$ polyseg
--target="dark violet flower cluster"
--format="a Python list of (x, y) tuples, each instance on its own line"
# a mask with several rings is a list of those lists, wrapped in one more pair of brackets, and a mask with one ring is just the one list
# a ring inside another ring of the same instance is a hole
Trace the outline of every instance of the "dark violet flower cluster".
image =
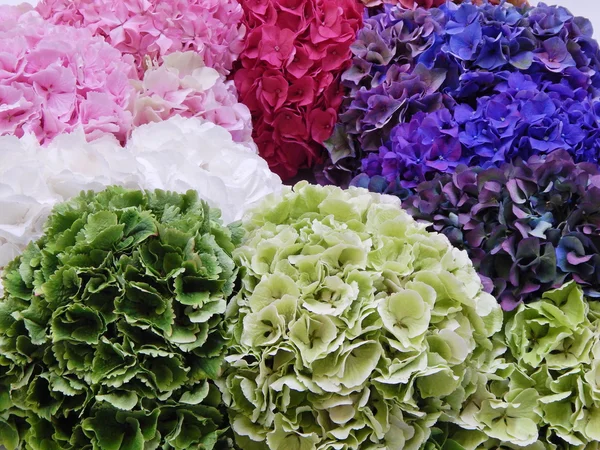
[(524, 159), (559, 149), (567, 149), (577, 162), (597, 160), (600, 150), (599, 104), (596, 100), (600, 89), (600, 50), (592, 35), (591, 23), (586, 19), (573, 17), (565, 8), (542, 5), (535, 8), (519, 8), (506, 4), (477, 6), (468, 2), (461, 5), (447, 4), (439, 8), (406, 10), (400, 7), (386, 6), (384, 11), (367, 19), (352, 49), (354, 55), (353, 64), (342, 77), (348, 92), (336, 131), (327, 143), (331, 163), (324, 168), (324, 180), (345, 185), (355, 174), (362, 174), (352, 183), (363, 186), (376, 184), (379, 191), (394, 191), (412, 188), (422, 181), (431, 179), (438, 172), (452, 172), (459, 164), (488, 167), (519, 157)]
[(525, 163), (519, 159), (513, 163), (487, 169), (459, 166), (453, 174), (437, 174), (433, 180), (422, 183), (416, 188), (416, 192), (403, 202), (403, 206), (417, 219), (431, 223), (431, 229), (445, 234), (455, 246), (467, 250), (488, 291), (493, 293), (505, 310), (511, 310), (520, 303), (535, 299), (539, 294), (573, 280), (580, 284), (590, 298), (600, 298), (600, 172), (596, 164), (576, 163), (566, 151), (560, 150), (546, 156), (534, 155)]

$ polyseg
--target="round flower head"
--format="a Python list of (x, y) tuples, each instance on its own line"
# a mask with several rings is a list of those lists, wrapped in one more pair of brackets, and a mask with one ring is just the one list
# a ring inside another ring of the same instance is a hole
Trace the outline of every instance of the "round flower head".
[(145, 62), (147, 58), (160, 62), (167, 55), (174, 52), (190, 50), (198, 53), (209, 67), (216, 69), (223, 75), (227, 75), (242, 49), (245, 29), (240, 22), (243, 14), (238, 0), (41, 0), (36, 8), (41, 15), (52, 23), (61, 24), (87, 29), (95, 35), (105, 38), (108, 43), (121, 52), (133, 56), (140, 78), (145, 70)]
[(143, 192), (111, 187), (100, 193), (88, 192), (55, 207), (46, 224), (44, 237), (32, 244), (8, 266), (4, 277), (5, 295), (0, 301), (0, 443), (10, 448), (35, 448), (43, 442), (52, 443), (53, 448), (119, 448), (142, 449), (149, 443), (155, 447), (181, 449), (200, 448), (213, 449), (225, 427), (219, 409), (220, 393), (210, 380), (218, 376), (225, 348), (221, 322), (227, 298), (232, 292), (237, 270), (231, 256), (240, 232), (221, 225), (218, 210), (212, 210), (191, 190), (186, 195), (162, 191)]
[(321, 160), (323, 153), (323, 142), (330, 137), (337, 118), (337, 111), (343, 98), (339, 83), (341, 74), (350, 63), (350, 47), (362, 22), (362, 5), (355, 0), (331, 0), (267, 1), (241, 0), (244, 11), (244, 22), (249, 30), (244, 49), (240, 57), (240, 66), (233, 76), (241, 101), (249, 107), (254, 121), (254, 138), (261, 154), (268, 162), (273, 171), (285, 179), (295, 176), (299, 168), (311, 167)]
[(461, 417), (467, 427), (484, 433), (491, 442), (508, 443), (521, 447), (545, 449), (597, 449), (600, 444), (600, 377), (600, 303), (585, 298), (582, 289), (573, 281), (557, 289), (546, 292), (535, 302), (520, 305), (508, 318), (504, 331), (508, 352), (497, 361), (496, 368), (465, 404)]
[(323, 179), (346, 186), (355, 175), (361, 175), (352, 184), (387, 191), (388, 186), (371, 180), (376, 176), (403, 189), (410, 189), (420, 182), (432, 179), (436, 173), (452, 173), (459, 164), (489, 167), (520, 157), (527, 158), (536, 154), (547, 154), (557, 149), (567, 149), (577, 161), (596, 162), (600, 154), (599, 127), (600, 50), (597, 42), (592, 39), (592, 28), (589, 20), (572, 16), (565, 8), (543, 5), (533, 8), (518, 8), (503, 2), (499, 5), (465, 3), (458, 5), (449, 2), (434, 9), (389, 7), (367, 19), (352, 48), (353, 65), (341, 76), (349, 94), (343, 104), (337, 129), (326, 143), (331, 161), (325, 165)]
[(497, 297), (506, 311), (513, 309), (521, 302), (537, 298), (551, 287), (559, 287), (567, 280), (574, 279), (592, 298), (600, 298), (600, 171), (596, 164), (584, 163), (575, 164), (565, 151), (556, 151), (546, 158), (532, 157), (525, 163), (521, 161), (486, 170), (460, 167), (454, 175), (444, 174), (418, 186), (415, 194), (407, 198), (403, 204), (414, 217), (432, 224), (431, 229), (446, 234), (454, 245), (466, 249), (489, 290)]
[(113, 134), (119, 141), (124, 142), (131, 127), (132, 118), (128, 108), (133, 89), (128, 79), (136, 76), (132, 59), (123, 56), (100, 37), (95, 37), (88, 30), (56, 25), (43, 20), (35, 11), (25, 11), (24, 7), (0, 6), (0, 16), (13, 15), (13, 20), (4, 20), (0, 28), (0, 46), (3, 52), (3, 63), (0, 79), (0, 135), (11, 134), (20, 137), (27, 133), (33, 133), (41, 143), (45, 143), (61, 133), (71, 131), (81, 125), (89, 140), (106, 133)]
[(372, 194), (364, 190), (312, 186), (303, 182), (279, 196), (272, 196), (244, 218), (243, 225), (247, 233), (242, 245), (234, 253), (234, 259), (244, 270), (239, 294), (228, 305), (227, 317), (231, 342), (227, 359), (229, 366), (220, 384), (239, 446), (246, 450), (260, 449), (375, 448), (419, 449), (428, 438), (431, 426), (437, 421), (454, 419), (492, 345), (489, 337), (501, 327), (502, 313), (494, 299), (485, 292), (466, 254), (452, 247), (443, 235), (428, 232), (400, 208), (397, 198)]

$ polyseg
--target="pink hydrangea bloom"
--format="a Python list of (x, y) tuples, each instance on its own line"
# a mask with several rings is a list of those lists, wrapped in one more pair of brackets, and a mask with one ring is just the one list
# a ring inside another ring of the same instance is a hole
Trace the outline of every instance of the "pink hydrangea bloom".
[(125, 141), (131, 127), (132, 115), (128, 110), (130, 99), (134, 92), (128, 78), (137, 76), (131, 56), (125, 58), (101, 38), (93, 36), (89, 30), (51, 24), (43, 20), (39, 14), (24, 7), (0, 6), (0, 94), (0, 135), (13, 134), (19, 137), (28, 132), (33, 133), (42, 144), (63, 132), (70, 132), (81, 124), (89, 140), (106, 132), (114, 134), (121, 142)]
[(251, 116), (248, 107), (238, 102), (237, 93), (233, 81), (226, 81), (215, 69), (205, 66), (200, 55), (194, 52), (177, 52), (164, 57), (162, 65), (149, 67), (142, 81), (133, 82), (138, 91), (132, 104), (135, 126), (165, 120), (175, 115), (186, 117), (197, 117), (214, 123), (228, 130), (236, 142), (251, 144), (252, 127)]
[(43, 0), (35, 7), (41, 15), (54, 23), (71, 25), (88, 29), (94, 34), (102, 36), (112, 45), (123, 53), (134, 55), (140, 77), (144, 70), (144, 61), (147, 55), (153, 60), (160, 62), (164, 56), (172, 52), (193, 50), (200, 54), (207, 66), (214, 68), (226, 76), (242, 50), (245, 28), (241, 23), (243, 11), (237, 0)]

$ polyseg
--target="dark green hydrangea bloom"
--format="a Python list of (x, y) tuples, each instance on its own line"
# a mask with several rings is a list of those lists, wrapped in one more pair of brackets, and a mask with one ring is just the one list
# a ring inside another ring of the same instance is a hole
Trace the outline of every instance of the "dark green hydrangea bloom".
[(5, 294), (0, 303), (0, 443), (11, 449), (99, 449), (103, 450), (212, 449), (220, 446), (225, 424), (219, 409), (220, 395), (211, 380), (218, 376), (226, 347), (222, 332), (222, 318), (238, 272), (231, 256), (241, 237), (239, 228), (222, 226), (218, 210), (212, 210), (191, 191), (185, 194), (133, 191), (112, 187), (100, 193), (85, 193), (69, 202), (57, 206), (46, 224), (45, 235), (8, 266), (4, 278)]

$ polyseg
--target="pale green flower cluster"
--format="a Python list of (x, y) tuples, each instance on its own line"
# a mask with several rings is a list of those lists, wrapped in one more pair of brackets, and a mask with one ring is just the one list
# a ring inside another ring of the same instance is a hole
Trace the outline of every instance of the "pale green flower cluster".
[(357, 189), (346, 190), (299, 183), (294, 189), (269, 199), (243, 221), (247, 234), (242, 246), (234, 252), (234, 258), (242, 270), (241, 290), (229, 305), (227, 315), (232, 343), (227, 361), (229, 365), (221, 384), (238, 445), (245, 450), (388, 449), (419, 449), (425, 444), (436, 421), (455, 421), (463, 403), (481, 385), (479, 369), (494, 359), (491, 337), (501, 329), (502, 313), (495, 299), (482, 291), (481, 283), (466, 254), (452, 247), (445, 236), (428, 232), (401, 209), (397, 199)]
[[(476, 394), (469, 399), (461, 416), (464, 423), (481, 431), (487, 436), (503, 442), (534, 449), (597, 449), (600, 433), (600, 303), (586, 301), (581, 287), (572, 282), (557, 289), (545, 293), (539, 301), (521, 305), (507, 320), (504, 333), (508, 350), (506, 358), (496, 360), (486, 383), (481, 384)], [(480, 448), (466, 444), (464, 448)]]

